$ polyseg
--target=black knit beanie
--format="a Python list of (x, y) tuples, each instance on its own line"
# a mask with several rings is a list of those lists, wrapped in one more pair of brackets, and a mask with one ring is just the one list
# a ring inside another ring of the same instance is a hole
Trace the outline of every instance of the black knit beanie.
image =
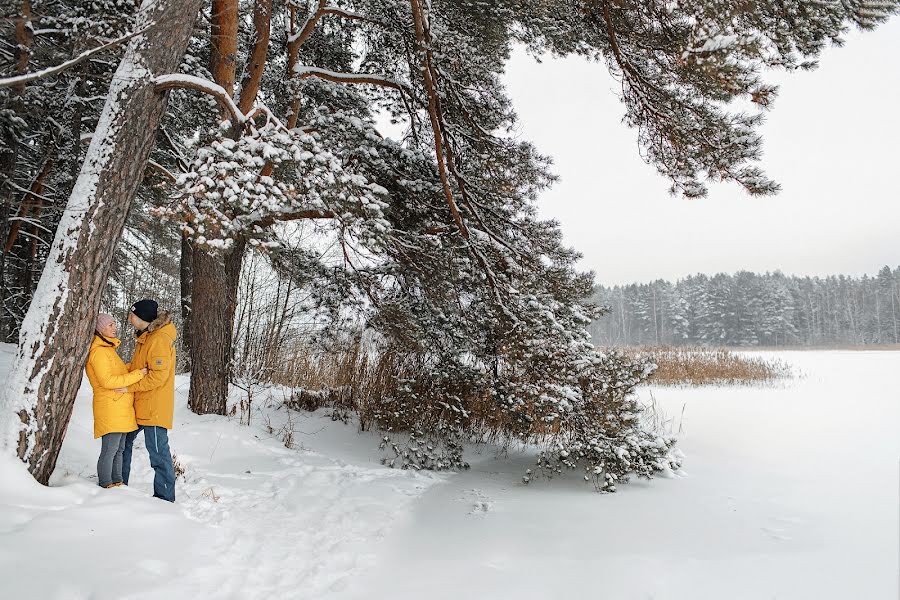
[(158, 303), (151, 299), (142, 299), (134, 304), (131, 308), (131, 312), (135, 314), (140, 319), (148, 323), (152, 323), (158, 316)]

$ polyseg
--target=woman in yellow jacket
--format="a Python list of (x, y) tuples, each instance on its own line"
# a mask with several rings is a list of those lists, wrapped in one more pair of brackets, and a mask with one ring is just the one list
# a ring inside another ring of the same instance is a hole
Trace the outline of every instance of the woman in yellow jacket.
[(94, 336), (89, 353), (86, 371), (93, 390), (94, 438), (102, 438), (101, 451), (97, 464), (98, 482), (101, 487), (108, 488), (122, 485), (122, 460), (126, 434), (137, 429), (133, 405), (134, 397), (126, 388), (142, 379), (148, 373), (146, 368), (130, 372), (115, 350), (121, 342), (116, 336), (117, 326), (114, 318), (107, 314), (100, 314), (97, 319)]

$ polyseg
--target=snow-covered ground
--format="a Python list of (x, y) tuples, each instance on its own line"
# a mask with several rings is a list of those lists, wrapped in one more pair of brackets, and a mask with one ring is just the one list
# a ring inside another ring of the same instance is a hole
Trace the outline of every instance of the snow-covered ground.
[[(90, 388), (83, 387), (51, 488), (42, 488), (13, 459), (0, 458), (0, 598), (81, 599), (130, 598), (332, 598), (336, 600), (588, 598), (619, 599), (896, 599), (898, 592), (898, 459), (900, 455), (900, 352), (791, 352), (778, 354), (804, 375), (784, 385), (761, 387), (644, 389), (683, 429), (680, 446), (686, 455), (685, 476), (623, 485), (615, 495), (598, 495), (577, 476), (522, 485), (521, 476), (532, 460), (518, 453), (499, 458), (490, 450), (469, 457), (473, 469), (459, 474), (420, 474), (389, 470), (378, 465), (377, 437), (331, 421), (326, 413), (290, 413), (296, 448), (286, 449), (279, 438), (289, 413), (262, 399), (249, 428), (232, 419), (196, 416), (179, 406), (171, 444), (186, 472), (175, 506), (150, 498), (152, 472), (142, 448), (137, 450), (132, 487), (101, 490), (95, 484), (94, 468), (99, 446), (91, 437)], [(0, 346), (0, 379), (8, 368), (12, 347)], [(179, 398), (185, 398), (187, 379), (178, 379)]]

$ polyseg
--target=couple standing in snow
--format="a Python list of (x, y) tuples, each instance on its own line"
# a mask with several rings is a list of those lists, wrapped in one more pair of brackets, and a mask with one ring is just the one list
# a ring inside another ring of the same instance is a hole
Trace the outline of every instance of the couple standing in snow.
[(132, 360), (127, 366), (116, 352), (120, 343), (115, 319), (106, 313), (98, 315), (86, 367), (86, 372), (93, 390), (94, 437), (102, 439), (100, 456), (97, 465), (99, 485), (105, 488), (128, 485), (134, 441), (140, 431), (144, 431), (144, 438), (154, 472), (154, 496), (174, 503), (175, 472), (168, 441), (168, 430), (172, 428), (174, 405), (174, 385), (176, 356), (175, 343), (177, 333), (168, 312), (159, 310), (155, 300), (143, 299), (130, 308), (129, 321), (134, 328), (137, 344)]

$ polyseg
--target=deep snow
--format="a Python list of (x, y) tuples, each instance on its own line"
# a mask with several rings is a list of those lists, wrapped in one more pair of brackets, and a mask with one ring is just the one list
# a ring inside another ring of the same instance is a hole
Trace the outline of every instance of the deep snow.
[[(132, 487), (107, 490), (97, 488), (94, 471), (99, 444), (92, 439), (89, 386), (81, 391), (51, 489), (40, 487), (14, 459), (0, 458), (0, 598), (266, 598), (403, 599), (424, 598), (795, 599), (895, 599), (898, 591), (898, 475), (900, 407), (895, 378), (900, 369), (900, 352), (779, 352), (804, 376), (779, 386), (723, 388), (644, 388), (683, 430), (680, 446), (686, 455), (685, 476), (623, 485), (615, 495), (598, 495), (576, 475), (523, 485), (520, 478), (532, 459), (517, 453), (499, 458), (490, 450), (468, 456), (473, 469), (459, 474), (420, 474), (390, 470), (378, 465), (377, 437), (331, 421), (326, 413), (291, 413), (278, 407), (278, 394), (259, 402), (250, 428), (233, 419), (194, 416), (184, 408), (187, 379), (177, 380), (180, 400), (171, 444), (185, 470), (175, 506), (150, 498), (152, 472), (142, 448), (137, 451)], [(285, 449), (277, 433), (291, 415), (297, 448)], [(0, 345), (0, 378), (7, 372), (13, 348)]]

